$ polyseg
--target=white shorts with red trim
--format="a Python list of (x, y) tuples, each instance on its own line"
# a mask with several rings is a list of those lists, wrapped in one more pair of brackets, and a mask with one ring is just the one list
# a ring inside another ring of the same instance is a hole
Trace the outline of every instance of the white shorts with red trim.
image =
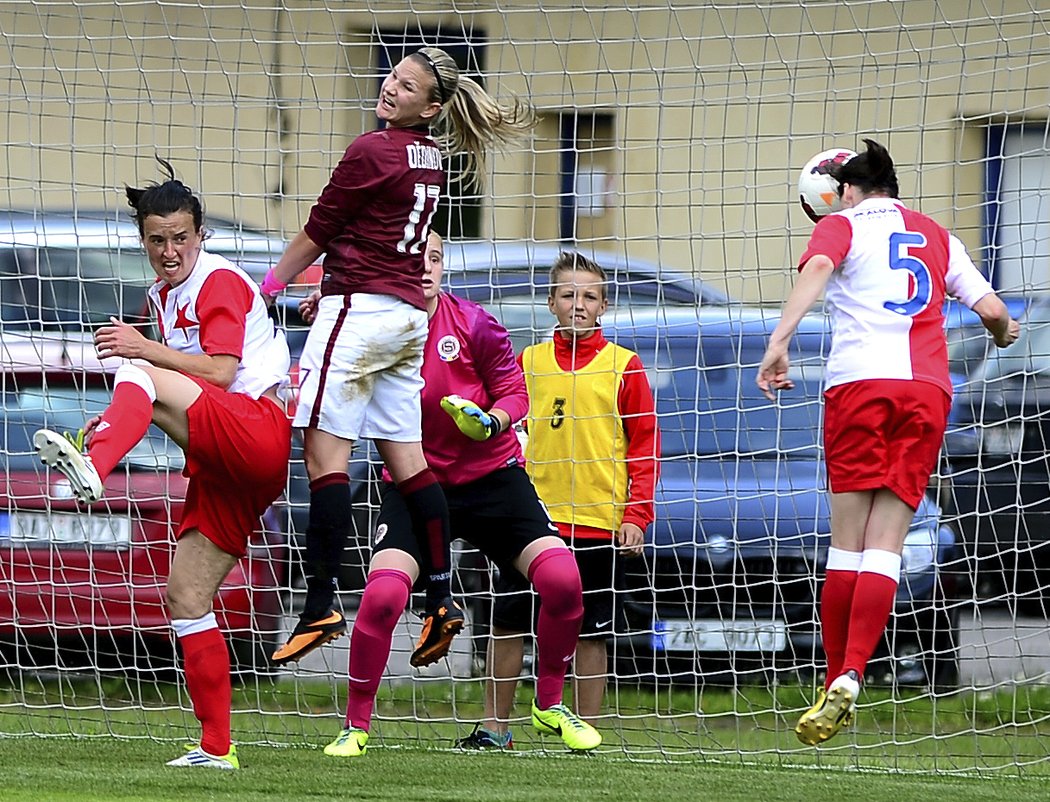
[(392, 296), (356, 293), (349, 296), (322, 296), (301, 357), (299, 370), (300, 394), (293, 425), (299, 428), (315, 428), (348, 440), (379, 439), (400, 442), (419, 442), (421, 438), (421, 392), (424, 385), (421, 370), (428, 329), (426, 312)]

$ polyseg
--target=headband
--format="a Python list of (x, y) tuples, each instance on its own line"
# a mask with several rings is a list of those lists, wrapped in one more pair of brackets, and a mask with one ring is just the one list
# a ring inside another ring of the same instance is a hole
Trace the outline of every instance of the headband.
[(434, 61), (423, 49), (418, 49), (415, 54), (422, 57), (435, 77), (438, 90), (442, 105), (448, 100), (443, 81)]

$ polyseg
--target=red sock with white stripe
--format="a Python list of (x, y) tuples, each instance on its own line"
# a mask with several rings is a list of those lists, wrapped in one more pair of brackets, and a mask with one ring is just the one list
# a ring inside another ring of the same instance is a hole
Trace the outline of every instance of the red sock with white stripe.
[(820, 611), (822, 638), (827, 667), (825, 690), (829, 687), (832, 680), (841, 674), (848, 639), (852, 604), (862, 559), (862, 552), (856, 552), (830, 547), (828, 553), (825, 577), (820, 600)]
[(536, 629), (537, 666), (536, 705), (543, 710), (562, 702), (566, 669), (575, 651), (583, 618), (582, 585), (576, 560), (568, 549), (553, 548), (543, 552), (534, 559), (529, 568), (529, 578), (541, 599)]
[(867, 549), (863, 552), (861, 567), (856, 586), (850, 616), (849, 635), (841, 673), (854, 669), (863, 678), (866, 666), (884, 633), (895, 603), (901, 568), (901, 558), (899, 554), (883, 550)]
[(202, 732), (200, 747), (204, 752), (217, 757), (225, 756), (230, 751), (231, 705), (232, 698), (229, 655), (226, 643), (217, 625), (214, 613), (210, 613), (198, 619), (173, 619), (172, 624), (182, 648), (187, 689), (191, 699), (195, 716), (201, 724)]
[(369, 573), (351, 635), (348, 668), (348, 699), (345, 726), (368, 730), (379, 685), (389, 657), (393, 631), (408, 603), (412, 584), (410, 577), (402, 571), (391, 569), (378, 569)]
[(116, 372), (112, 401), (103, 413), (99, 424), (91, 435), (88, 454), (100, 478), (104, 481), (123, 457), (144, 437), (152, 420), (153, 404), (157, 396), (155, 386), (150, 376), (138, 366), (122, 365)]

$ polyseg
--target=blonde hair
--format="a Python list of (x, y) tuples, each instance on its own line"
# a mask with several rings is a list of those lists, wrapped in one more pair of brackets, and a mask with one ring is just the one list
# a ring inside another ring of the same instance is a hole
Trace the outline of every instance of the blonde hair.
[(490, 147), (502, 150), (525, 137), (536, 124), (535, 114), (528, 104), (515, 96), (509, 105), (501, 104), (472, 79), (461, 74), (453, 58), (440, 48), (424, 47), (412, 55), (424, 62), (435, 78), (430, 100), (440, 103), (442, 108), (432, 125), (437, 143), (449, 154), (465, 154), (467, 161), (465, 171), (471, 184), (478, 182), (486, 166), (487, 152)]
[(561, 274), (573, 271), (580, 271), (593, 274), (601, 283), (601, 294), (603, 301), (607, 296), (607, 276), (605, 270), (594, 261), (575, 251), (562, 251), (556, 259), (549, 272), (549, 295), (553, 297), (558, 287), (562, 282)]

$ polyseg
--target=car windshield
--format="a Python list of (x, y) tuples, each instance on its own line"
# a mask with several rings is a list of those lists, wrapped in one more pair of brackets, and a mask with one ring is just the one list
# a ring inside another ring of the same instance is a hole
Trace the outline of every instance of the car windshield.
[[(0, 438), (8, 470), (40, 470), (40, 464), (32, 443), (33, 433), (40, 428), (76, 432), (87, 420), (103, 411), (110, 400), (111, 392), (103, 387), (78, 388), (70, 385), (45, 382), (38, 376), (31, 380), (7, 373), (3, 390), (3, 421), (0, 425)], [(146, 436), (128, 454), (125, 461), (133, 469), (178, 471), (184, 467), (183, 452), (162, 432), (152, 425)]]
[[(551, 338), (555, 321), (547, 306), (549, 287), (546, 270), (539, 274), (527, 269), (516, 269), (502, 269), (497, 273), (468, 272), (450, 277), (446, 274), (446, 285), (455, 295), (480, 303), (501, 322), (510, 334), (515, 353), (532, 344)], [(662, 308), (694, 309), (697, 305), (699, 283), (688, 280), (665, 282), (645, 278), (634, 280), (618, 280), (610, 286), (607, 317), (616, 314), (630, 314), (630, 310), (637, 310), (644, 316)], [(719, 295), (713, 303), (724, 303)]]
[[(654, 395), (662, 436), (663, 457), (694, 456), (724, 459), (727, 453), (749, 458), (803, 457), (812, 459), (818, 455), (823, 369), (830, 340), (823, 314), (805, 318), (791, 346), (791, 375), (796, 388), (780, 394), (777, 403), (770, 403), (756, 387), (755, 376), (769, 336), (781, 312), (733, 305), (703, 309), (684, 304), (654, 303), (656, 289), (650, 285), (648, 298), (636, 291), (626, 303), (611, 305), (602, 322), (606, 338), (636, 352), (645, 367)], [(552, 337), (553, 319), (545, 303), (545, 290), (541, 294), (478, 299), (509, 330), (516, 354), (527, 346)]]
[(951, 374), (961, 376), (969, 376), (987, 355), (991, 341), (983, 325), (979, 324), (967, 325), (947, 330), (946, 334), (948, 347), (949, 370)]
[(663, 457), (692, 456), (725, 460), (727, 454), (749, 459), (814, 458), (818, 456), (825, 340), (820, 320), (792, 341), (790, 377), (796, 382), (793, 390), (780, 393), (775, 404), (765, 399), (754, 380), (769, 332), (777, 317), (744, 320), (730, 318), (676, 320), (664, 310), (631, 309), (617, 315), (604, 326), (606, 337), (636, 352), (645, 366), (654, 395), (662, 437)]
[(117, 317), (129, 323), (145, 324), (150, 319), (145, 290), (155, 281), (155, 276), (144, 253), (140, 249), (117, 250), (90, 248), (40, 248), (17, 247), (0, 250), (0, 322), (7, 330), (52, 330), (75, 331), (92, 329)]

